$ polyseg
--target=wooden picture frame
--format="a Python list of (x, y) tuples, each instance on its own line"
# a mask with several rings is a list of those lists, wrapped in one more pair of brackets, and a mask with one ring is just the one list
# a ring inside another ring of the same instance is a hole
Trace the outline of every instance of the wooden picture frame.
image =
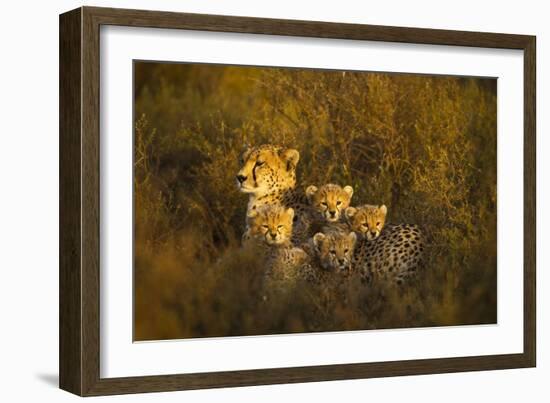
[[(536, 148), (535, 144), (536, 82), (536, 42), (534, 36), (365, 25), (192, 14), (85, 7), (60, 15), (60, 306), (60, 388), (79, 395), (85, 396), (271, 384), (319, 381), (531, 367), (536, 366), (536, 297), (535, 293), (536, 243)], [(100, 378), (99, 258), (100, 232), (99, 111), (100, 25), (112, 25), (310, 37), (508, 49), (518, 49), (524, 52), (524, 314), (523, 353), (498, 355), (284, 368), (117, 378)]]

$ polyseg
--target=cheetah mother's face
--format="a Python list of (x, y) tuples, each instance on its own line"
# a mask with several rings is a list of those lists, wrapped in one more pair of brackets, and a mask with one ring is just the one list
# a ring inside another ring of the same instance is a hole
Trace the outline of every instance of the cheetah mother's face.
[(269, 145), (260, 145), (262, 146), (246, 148), (241, 157), (241, 167), (236, 176), (237, 186), (241, 192), (259, 195), (268, 193), (279, 190), (294, 188), (296, 181), (296, 166), (299, 160), (299, 152), (294, 149), (285, 149), (280, 147)]

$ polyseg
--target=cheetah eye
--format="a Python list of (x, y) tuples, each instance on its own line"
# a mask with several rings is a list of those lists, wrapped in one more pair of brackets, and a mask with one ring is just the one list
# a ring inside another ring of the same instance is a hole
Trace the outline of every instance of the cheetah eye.
[(376, 224), (377, 227), (381, 225), (380, 224), (382, 223), (378, 222)]
[(336, 255), (336, 251), (335, 250), (331, 250), (330, 252), (332, 255)]
[(260, 160), (256, 161), (256, 166), (259, 167), (265, 164), (264, 163), (263, 161), (258, 161)]
[(336, 204), (338, 206), (339, 206), (343, 203), (341, 201), (337, 201)]
[(361, 224), (363, 227), (368, 227), (368, 223), (365, 222)]
[(344, 252), (346, 255), (349, 251), (349, 249), (345, 249)]
[(267, 225), (262, 225), (262, 228), (267, 229), (270, 227)]
[(280, 229), (284, 227), (284, 225), (278, 225), (278, 227), (276, 228)]
[(321, 206), (326, 207), (327, 207), (327, 203), (325, 202), (321, 202)]

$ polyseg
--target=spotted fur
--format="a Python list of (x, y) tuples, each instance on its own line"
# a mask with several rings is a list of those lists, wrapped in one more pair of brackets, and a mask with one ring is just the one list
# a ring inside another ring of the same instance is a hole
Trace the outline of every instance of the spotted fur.
[(401, 224), (399, 225), (389, 225), (384, 228), (379, 236), (372, 240), (364, 238), (359, 241), (355, 249), (354, 260), (354, 265), (365, 279), (375, 279), (395, 281), (397, 284), (401, 284), (411, 277), (415, 276), (422, 264), (425, 246), (425, 239), (423, 233), (417, 225)]

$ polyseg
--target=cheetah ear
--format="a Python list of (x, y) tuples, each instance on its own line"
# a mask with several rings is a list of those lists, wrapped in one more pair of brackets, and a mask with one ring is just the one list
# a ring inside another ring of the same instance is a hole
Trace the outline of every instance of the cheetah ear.
[(357, 238), (357, 236), (355, 232), (350, 232), (348, 235), (348, 239), (351, 241), (353, 246), (355, 245)]
[(246, 162), (250, 154), (251, 150), (252, 147), (247, 143), (246, 142), (243, 146), (242, 153), (241, 151), (240, 157), (242, 160)]
[(313, 237), (313, 242), (316, 248), (319, 250), (323, 241), (325, 238), (325, 234), (321, 233), (316, 233)]
[(350, 219), (356, 214), (357, 210), (356, 208), (352, 207), (347, 207), (345, 211), (345, 215), (347, 219)]
[(287, 209), (286, 210), (286, 214), (290, 216), (290, 220), (292, 221), (294, 217), (294, 210), (293, 208), (289, 208)]
[(384, 204), (380, 206), (379, 207), (379, 211), (385, 216), (387, 213), (387, 208)]
[(294, 149), (287, 149), (283, 151), (283, 157), (285, 158), (287, 165), (287, 171), (295, 170), (297, 165), (299, 161), (300, 156), (298, 151)]
[(351, 196), (352, 197), (354, 192), (353, 187), (348, 185), (343, 188), (344, 192), (347, 193), (351, 200)]
[(318, 190), (317, 186), (311, 185), (306, 188), (306, 196), (309, 202), (310, 200), (310, 203), (312, 198)]

